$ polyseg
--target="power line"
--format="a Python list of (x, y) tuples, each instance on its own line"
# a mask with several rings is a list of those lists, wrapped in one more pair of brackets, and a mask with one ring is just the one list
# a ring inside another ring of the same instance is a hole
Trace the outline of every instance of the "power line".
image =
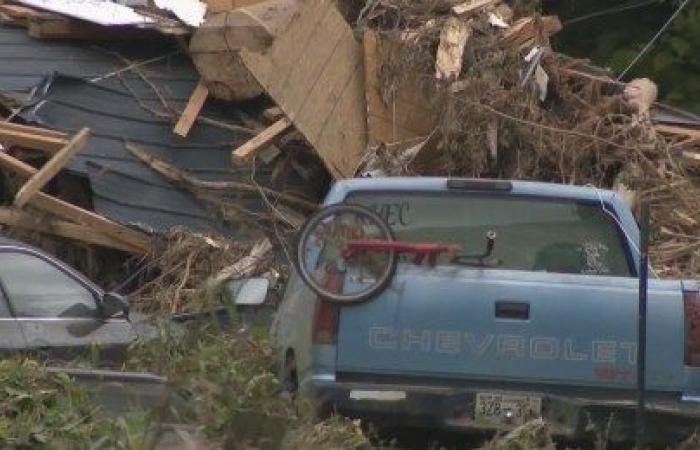
[(659, 0), (648, 0), (646, 1), (623, 5), (598, 11), (592, 13), (577, 17), (573, 18), (563, 22), (564, 27), (565, 26), (577, 23), (588, 20), (594, 18), (626, 11), (641, 8), (652, 4), (659, 3)]
[(618, 77), (617, 80), (620, 81), (629, 70), (641, 59), (654, 44), (658, 39), (666, 30), (675, 19), (685, 7), (689, 2), (691, 0), (684, 0), (682, 4), (678, 8), (672, 15), (664, 24), (661, 28), (646, 45), (633, 60)]

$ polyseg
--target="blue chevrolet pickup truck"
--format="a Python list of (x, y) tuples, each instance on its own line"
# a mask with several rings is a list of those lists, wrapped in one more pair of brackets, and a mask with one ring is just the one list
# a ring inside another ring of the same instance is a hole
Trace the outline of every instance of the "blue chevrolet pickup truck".
[[(614, 192), (585, 187), (528, 182), (459, 180), (442, 178), (386, 178), (339, 181), (328, 194), (324, 205), (353, 204), (371, 209), (390, 227), (396, 240), (433, 245), (453, 245), (466, 254), (483, 255), (464, 263), (458, 258), (439, 258), (431, 264), (419, 264), (408, 258), (399, 258), (387, 287), (363, 300), (345, 303), (321, 298), (294, 272), (273, 325), (274, 343), (279, 352), (280, 373), (286, 387), (317, 400), (320, 409), (387, 423), (473, 430), (506, 430), (538, 416), (547, 420), (555, 434), (577, 437), (590, 431), (592, 425), (610, 424), (624, 438), (634, 415), (636, 379), (639, 252), (639, 229), (629, 208)], [(684, 433), (700, 416), (700, 296), (696, 282), (655, 279), (648, 282), (647, 408), (664, 433)], [(313, 255), (321, 265), (323, 249)]]

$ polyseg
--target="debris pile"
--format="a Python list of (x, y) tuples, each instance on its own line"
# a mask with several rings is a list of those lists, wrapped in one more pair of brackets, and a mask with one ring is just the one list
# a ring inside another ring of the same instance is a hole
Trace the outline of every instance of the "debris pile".
[[(536, 180), (614, 188), (632, 203), (651, 201), (655, 230), (652, 259), (660, 275), (696, 278), (700, 272), (700, 210), (698, 169), (700, 161), (700, 119), (655, 102), (657, 86), (650, 80), (617, 81), (606, 72), (552, 51), (550, 39), (563, 27), (557, 17), (538, 14), (537, 2), (525, 0), (372, 0), (194, 0), (114, 3), (107, 0), (81, 1), (78, 9), (74, 0), (19, 0), (0, 5), (0, 21), (42, 40), (62, 39), (45, 44), (48, 52), (66, 54), (101, 68), (108, 60), (112, 70), (92, 72), (80, 63), (57, 69), (42, 59), (43, 82), (16, 81), (24, 72), (5, 61), (17, 60), (7, 49), (0, 49), (0, 60), (14, 78), (0, 73), (0, 99), (9, 120), (0, 128), (0, 163), (13, 181), (8, 188), (15, 207), (0, 209), (0, 222), (137, 254), (153, 254), (153, 237), (159, 235), (174, 246), (161, 269), (180, 290), (174, 293), (174, 310), (181, 310), (182, 292), (202, 284), (200, 274), (235, 262), (227, 257), (216, 267), (207, 267), (195, 253), (212, 247), (170, 238), (167, 231), (180, 224), (192, 232), (232, 239), (243, 250), (266, 235), (275, 245), (302, 225), (306, 215), (314, 210), (328, 179), (358, 176), (441, 175)], [(88, 182), (89, 195), (58, 195), (77, 188), (40, 190), (60, 174), (72, 172)], [(161, 38), (172, 45), (174, 34), (180, 43), (151, 52), (146, 49)], [(54, 216), (47, 222), (32, 218), (33, 207)], [(93, 41), (119, 41), (95, 53)], [(11, 38), (32, 46), (17, 33)]]

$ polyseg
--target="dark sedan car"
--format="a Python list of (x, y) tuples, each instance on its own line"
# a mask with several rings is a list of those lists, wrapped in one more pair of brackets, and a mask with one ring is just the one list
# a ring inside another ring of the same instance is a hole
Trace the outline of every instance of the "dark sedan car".
[(126, 303), (120, 295), (105, 292), (84, 276), (58, 260), (31, 246), (17, 241), (0, 237), (0, 351), (5, 352), (21, 351), (40, 352), (56, 357), (71, 355), (94, 344), (107, 351), (122, 350), (139, 335), (129, 319)]

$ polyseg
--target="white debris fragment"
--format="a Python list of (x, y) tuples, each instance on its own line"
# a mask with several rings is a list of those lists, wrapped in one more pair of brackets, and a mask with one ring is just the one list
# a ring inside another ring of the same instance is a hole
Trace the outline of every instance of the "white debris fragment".
[(493, 13), (489, 13), (488, 20), (488, 21), (492, 26), (500, 28), (509, 28), (509, 25), (499, 16), (492, 12)]
[(50, 11), (95, 23), (105, 26), (115, 25), (133, 25), (151, 23), (151, 19), (135, 12), (132, 8), (108, 1), (100, 0), (17, 0), (21, 3), (37, 8)]
[(535, 72), (535, 80), (539, 94), (539, 101), (544, 102), (547, 96), (548, 90), (549, 76), (541, 66), (542, 65), (537, 65)]
[(198, 0), (155, 0), (156, 7), (173, 12), (179, 19), (188, 25), (194, 27), (199, 27), (203, 23), (207, 8), (206, 4)]

